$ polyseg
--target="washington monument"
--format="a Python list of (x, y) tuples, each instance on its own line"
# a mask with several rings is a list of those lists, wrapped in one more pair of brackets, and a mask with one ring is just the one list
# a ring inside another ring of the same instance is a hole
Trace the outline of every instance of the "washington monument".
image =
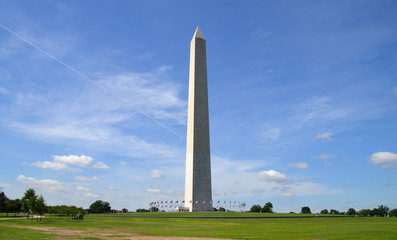
[(189, 82), (188, 111), (187, 136), (186, 159), (185, 186), (185, 207), (189, 208), (189, 211), (212, 211), (212, 198), (211, 175), (210, 150), (209, 122), (208, 103), (207, 75), (206, 54), (206, 40), (198, 26), (190, 44), (190, 59)]

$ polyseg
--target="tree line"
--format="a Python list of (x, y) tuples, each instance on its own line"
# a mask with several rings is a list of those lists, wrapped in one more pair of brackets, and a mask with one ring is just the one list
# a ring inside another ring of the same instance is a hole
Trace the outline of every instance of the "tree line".
[[(109, 202), (98, 200), (91, 204), (88, 209), (84, 209), (81, 207), (61, 205), (55, 206), (47, 206), (44, 197), (41, 195), (37, 195), (33, 188), (28, 188), (21, 199), (9, 199), (4, 192), (0, 188), (0, 213), (8, 213), (13, 213), (15, 217), (18, 212), (27, 213), (27, 219), (33, 214), (39, 215), (41, 221), (41, 216), (47, 213), (49, 214), (61, 216), (69, 216), (84, 215), (87, 213), (111, 213), (112, 210)], [(329, 210), (325, 209), (321, 210), (319, 214), (332, 214), (353, 215), (362, 216), (397, 217), (397, 209), (391, 209), (385, 205), (380, 205), (376, 208), (370, 209), (362, 209), (358, 211), (353, 208), (349, 208), (346, 212), (340, 212), (334, 209)], [(268, 202), (262, 206), (258, 204), (253, 205), (250, 209), (250, 212), (273, 213), (273, 203)], [(301, 214), (312, 214), (310, 207), (306, 206), (301, 208)], [(156, 212), (155, 210), (137, 209), (136, 212), (142, 212), (151, 211)], [(124, 207), (121, 212), (126, 213), (129, 211)], [(213, 209), (219, 211), (225, 211), (225, 209)]]
[[(329, 210), (325, 209), (321, 210), (319, 214), (331, 214), (350, 215), (379, 217), (386, 217), (388, 216), (393, 217), (397, 217), (397, 209), (390, 210), (390, 208), (385, 205), (380, 205), (376, 208), (370, 209), (363, 209), (358, 211), (353, 208), (349, 208), (348, 211), (344, 212), (340, 212), (334, 209)], [(263, 207), (261, 205), (257, 204), (253, 205), (250, 209), (250, 212), (254, 212), (273, 213), (273, 205), (271, 202), (267, 202)], [(312, 214), (310, 207), (306, 206), (305, 206), (301, 208), (301, 214)], [(295, 212), (291, 212), (289, 213), (293, 213)]]
[[(61, 205), (53, 206), (47, 206), (44, 197), (41, 195), (37, 195), (35, 190), (32, 188), (28, 188), (25, 192), (21, 199), (12, 199), (8, 198), (2, 189), (0, 189), (0, 212), (8, 215), (10, 213), (14, 214), (15, 217), (20, 212), (28, 214), (27, 215), (28, 220), (31, 215), (38, 215), (41, 222), (41, 216), (47, 213), (52, 215), (65, 216), (74, 216), (79, 215), (83, 216), (87, 213), (111, 213), (111, 207), (109, 203), (104, 201), (98, 200), (91, 204), (88, 209), (84, 209), (81, 207)], [(128, 212), (128, 209), (123, 209), (123, 212)]]

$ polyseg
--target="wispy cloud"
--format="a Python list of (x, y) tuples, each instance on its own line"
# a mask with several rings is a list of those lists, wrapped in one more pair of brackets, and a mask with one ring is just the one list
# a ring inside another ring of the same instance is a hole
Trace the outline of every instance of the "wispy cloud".
[(30, 187), (40, 189), (44, 191), (53, 192), (66, 192), (71, 190), (67, 188), (63, 182), (60, 182), (56, 180), (46, 179), (39, 180), (32, 177), (26, 177), (23, 175), (18, 175), (17, 180), (29, 186)]
[(309, 164), (304, 162), (300, 163), (289, 163), (288, 166), (291, 167), (301, 169), (305, 169), (309, 168)]
[(85, 193), (83, 196), (86, 198), (97, 198), (101, 195), (99, 195), (95, 193)]
[(333, 155), (329, 154), (323, 154), (319, 155), (313, 156), (313, 158), (320, 159), (329, 159), (333, 157)]
[(146, 190), (147, 193), (154, 194), (159, 194), (161, 192), (160, 189), (156, 188), (150, 188)]
[(99, 180), (99, 177), (95, 176), (91, 177), (81, 176), (74, 176), (74, 179), (80, 181), (95, 181)]
[(326, 133), (319, 134), (314, 137), (314, 140), (331, 141), (334, 139), (331, 137), (331, 133), (329, 132), (324, 132)]
[(165, 175), (159, 170), (153, 170), (151, 171), (150, 172), (149, 177), (152, 178), (165, 178)]
[(91, 189), (80, 186), (77, 186), (76, 190), (79, 191), (91, 191)]
[(267, 142), (272, 142), (278, 140), (281, 136), (281, 129), (277, 127), (277, 128), (268, 129), (262, 132), (262, 136), (264, 137), (264, 141)]
[(296, 195), (292, 193), (281, 193), (280, 196), (285, 197), (293, 197)]
[[(49, 57), (65, 66), (64, 71), (68, 73), (76, 73), (74, 78), (67, 77), (64, 82), (61, 77), (57, 82), (63, 82), (62, 87), (50, 81), (45, 82), (47, 88), (43, 88), (34, 82), (30, 83), (28, 88), (13, 88), (12, 92), (5, 87), (1, 87), (1, 91), (6, 96), (7, 100), (0, 103), (0, 108), (7, 108), (7, 114), (0, 114), (2, 119), (1, 124), (18, 133), (48, 142), (84, 146), (105, 151), (122, 152), (126, 155), (136, 157), (159, 155), (164, 154), (170, 156), (178, 150), (163, 143), (150, 142), (143, 140), (139, 130), (143, 128), (161, 127), (179, 136), (181, 136), (168, 126), (177, 126), (186, 124), (186, 111), (187, 103), (179, 95), (181, 86), (174, 82), (164, 80), (165, 73), (172, 67), (168, 66), (161, 66), (149, 72), (137, 73), (120, 70), (118, 71), (110, 70), (85, 74), (60, 60), (57, 56), (62, 56), (70, 51), (59, 52), (60, 49), (73, 49), (73, 41), (61, 41), (68, 46), (59, 46), (55, 37), (51, 42), (51, 38), (43, 39), (29, 31), (21, 31), (13, 35), (21, 37), (32, 46), (41, 51), (26, 51), (26, 48), (31, 50), (27, 43), (19, 42), (18, 46), (25, 55), (32, 55), (40, 53), (42, 58)], [(130, 129), (128, 133), (120, 130), (120, 124)], [(45, 166), (52, 169), (63, 168), (58, 166), (46, 164)], [(49, 76), (44, 79), (51, 79), (51, 71), (47, 71)], [(5, 49), (13, 49), (9, 47)]]

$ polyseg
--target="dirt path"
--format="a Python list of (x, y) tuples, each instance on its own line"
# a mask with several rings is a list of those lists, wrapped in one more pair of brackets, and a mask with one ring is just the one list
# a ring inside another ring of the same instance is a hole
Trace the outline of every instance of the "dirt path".
[[(108, 240), (112, 239), (113, 240), (121, 239), (126, 240), (126, 239), (141, 240), (158, 240), (162, 239), (169, 240), (214, 240), (214, 238), (206, 238), (184, 237), (177, 237), (155, 236), (141, 236), (134, 234), (122, 232), (118, 229), (105, 229), (107, 230), (96, 228), (88, 228), (80, 230), (74, 230), (66, 228), (56, 227), (48, 227), (28, 226), (6, 225), (0, 225), (1, 226), (30, 229), (44, 231), (50, 234), (57, 235), (52, 239), (57, 240), (76, 239), (76, 237), (81, 238), (86, 238), (90, 237), (95, 238)], [(222, 240), (227, 240), (226, 238)]]

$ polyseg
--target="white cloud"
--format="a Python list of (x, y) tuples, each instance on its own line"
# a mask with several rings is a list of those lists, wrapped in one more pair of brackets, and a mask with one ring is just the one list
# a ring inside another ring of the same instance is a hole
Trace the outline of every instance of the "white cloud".
[(313, 156), (313, 158), (322, 159), (329, 159), (333, 157), (333, 155), (329, 154), (320, 154), (322, 155)]
[(286, 175), (276, 171), (272, 170), (267, 170), (269, 171), (262, 171), (258, 173), (258, 176), (259, 180), (263, 181), (278, 182), (288, 182), (292, 180), (286, 176)]
[(91, 177), (79, 176), (74, 176), (74, 179), (80, 181), (95, 181), (99, 180), (99, 177), (95, 176)]
[(156, 194), (160, 193), (160, 190), (156, 188), (150, 188), (146, 190), (146, 192), (154, 194)]
[(150, 173), (150, 178), (165, 178), (165, 175), (159, 170), (152, 170)]
[(34, 166), (47, 169), (58, 170), (68, 170), (79, 171), (79, 169), (74, 169), (68, 166), (69, 165), (75, 165), (83, 167), (91, 168), (104, 169), (109, 169), (109, 166), (101, 162), (93, 162), (93, 158), (84, 155), (78, 156), (77, 155), (61, 156), (60, 156), (55, 155), (51, 157), (55, 160), (53, 162), (45, 161), (41, 162), (39, 161), (35, 163), (31, 164)]
[(296, 195), (292, 193), (281, 193), (280, 196), (285, 197), (293, 197)]
[(315, 139), (313, 140), (331, 141), (334, 139), (331, 137), (331, 133), (329, 132), (324, 132), (326, 133), (319, 134), (313, 138)]
[(55, 155), (51, 157), (55, 160), (53, 161), (66, 164), (76, 165), (85, 167), (89, 167), (93, 165), (92, 164), (93, 158), (83, 155), (79, 156), (75, 155), (61, 156)]
[(56, 170), (77, 170), (79, 169), (74, 169), (68, 166), (67, 164), (59, 162), (53, 162), (45, 161), (41, 162), (39, 161), (37, 162), (32, 164), (32, 165), (40, 168)]
[(123, 161), (120, 161), (120, 164), (123, 166), (127, 166), (128, 165), (127, 162)]
[(300, 169), (305, 169), (309, 168), (309, 164), (304, 162), (300, 163), (289, 163), (288, 166), (291, 167), (297, 168)]
[(29, 186), (29, 187), (41, 189), (41, 190), (51, 192), (60, 192), (69, 191), (69, 190), (65, 185), (63, 182), (60, 182), (56, 180), (46, 179), (40, 180), (30, 177), (26, 177), (23, 175), (18, 175), (17, 180)]
[(77, 186), (76, 190), (81, 191), (91, 191), (91, 189), (80, 186)]
[(375, 165), (381, 165), (383, 169), (384, 168), (397, 168), (397, 155), (396, 153), (388, 152), (376, 152), (378, 153), (374, 153), (370, 156), (369, 161)]
[(108, 190), (115, 190), (116, 188), (112, 186), (110, 186), (109, 185)]
[(82, 155), (79, 156), (75, 155), (61, 156), (56, 155), (52, 156), (55, 162), (57, 162), (65, 164), (75, 165), (90, 168), (107, 169), (110, 167), (109, 166), (101, 162), (97, 162), (95, 163), (93, 162), (93, 158), (88, 156)]
[(89, 198), (97, 198), (100, 196), (98, 194), (92, 193), (87, 193), (83, 195), (84, 197)]
[(97, 163), (93, 163), (92, 168), (103, 169), (109, 169), (110, 167), (104, 163), (102, 162), (95, 162)]

